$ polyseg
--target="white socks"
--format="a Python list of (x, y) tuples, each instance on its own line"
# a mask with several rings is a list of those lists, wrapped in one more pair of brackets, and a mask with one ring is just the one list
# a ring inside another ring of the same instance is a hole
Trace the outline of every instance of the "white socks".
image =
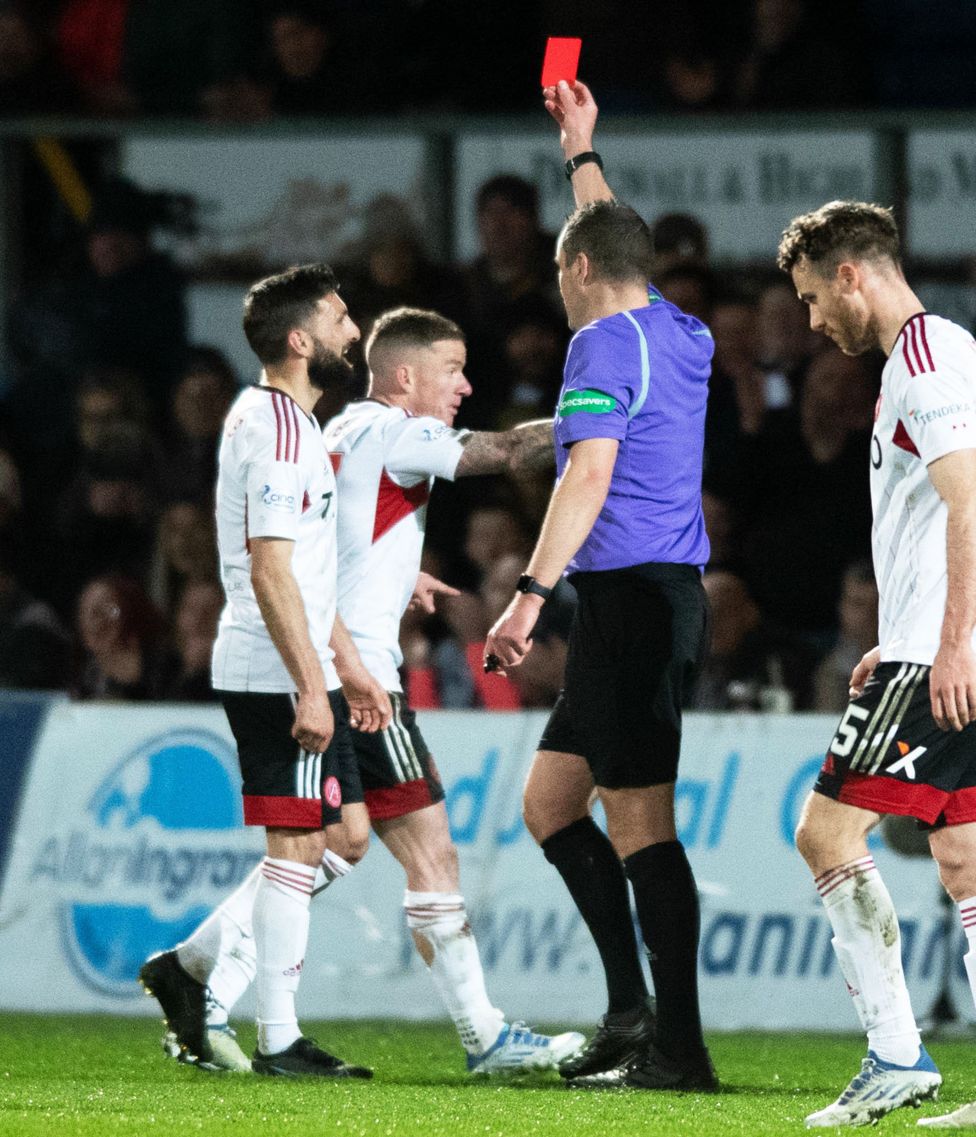
[(431, 958), (429, 969), (433, 983), (456, 1027), (465, 1050), (473, 1054), (482, 1054), (495, 1043), (505, 1022), (502, 1012), (493, 1007), (485, 989), (484, 978), (476, 943), (467, 920), (463, 897), (458, 894), (407, 891), (403, 897), (407, 923), (412, 932), (423, 939)]
[(825, 872), (815, 882), (834, 932), (832, 943), (861, 1023), (867, 1034), (869, 1048), (881, 1059), (902, 1066), (913, 1066), (919, 1057), (921, 1043), (902, 969), (898, 921), (890, 896), (870, 855)]
[(967, 942), (967, 951), (963, 961), (965, 966), (974, 1003), (976, 1003), (976, 896), (958, 902), (960, 917)]
[[(189, 974), (209, 988), (211, 997), (207, 1002), (207, 1026), (218, 1028), (226, 1025), (229, 1013), (254, 980), (257, 966), (252, 917), (255, 896), (264, 864), (262, 860), (240, 886), (216, 908), (176, 950), (179, 962)], [(353, 866), (331, 851), (326, 850), (316, 874), (312, 897), (316, 896), (336, 880), (352, 871)]]
[(276, 1054), (286, 1049), (300, 1036), (295, 1009), (295, 998), (307, 944), (309, 924), (309, 907), (316, 874), (316, 868), (296, 862), (266, 857), (262, 863), (253, 909), (253, 929), (257, 960), (256, 968), (258, 1048), (263, 1054)]
[(257, 865), (235, 892), (225, 899), (176, 950), (179, 962), (190, 975), (209, 987), (212, 998), (208, 1003), (207, 1025), (215, 1027), (226, 1025), (229, 1011), (248, 988), (255, 977), (256, 960), (252, 931), (252, 911), (256, 892), (261, 875), (262, 862)]

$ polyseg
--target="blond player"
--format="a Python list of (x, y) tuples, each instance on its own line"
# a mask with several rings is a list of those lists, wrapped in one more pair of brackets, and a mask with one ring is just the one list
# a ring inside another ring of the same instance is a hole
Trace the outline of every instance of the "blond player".
[[(464, 372), (467, 346), (459, 326), (429, 310), (397, 309), (378, 318), (365, 351), (371, 372), (370, 397), (352, 404), (326, 427), (325, 438), (338, 484), (338, 608), (366, 669), (388, 693), (394, 711), (391, 723), (376, 733), (354, 732), (352, 741), (362, 787), (357, 795), (344, 785), (344, 801), (364, 800), (374, 829), (406, 871), (405, 918), (438, 993), (455, 1024), (472, 1073), (485, 1074), (554, 1066), (581, 1046), (584, 1036), (571, 1031), (551, 1038), (507, 1020), (487, 994), (477, 946), (469, 924), (440, 779), (400, 684), (399, 623), (418, 582), (428, 498), (434, 477), (453, 478), (553, 463), (551, 423), (538, 421), (503, 433), (456, 431), (452, 425), (462, 400), (472, 391)], [(187, 1010), (177, 1025), (169, 1015), (172, 1053), (187, 1052), (186, 1036), (208, 1040), (207, 1066), (244, 1069), (247, 1064), (226, 1028), (227, 1015), (255, 974), (250, 915), (256, 878), (255, 873), (169, 956), (189, 975), (183, 985)], [(320, 873), (320, 888), (353, 867), (329, 851)], [(442, 586), (427, 577), (427, 604)]]

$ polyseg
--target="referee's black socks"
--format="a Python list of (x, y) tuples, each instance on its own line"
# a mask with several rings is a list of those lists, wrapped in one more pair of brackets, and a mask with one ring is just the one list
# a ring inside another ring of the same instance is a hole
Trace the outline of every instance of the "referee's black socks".
[(678, 1060), (696, 1057), (704, 1050), (698, 996), (697, 958), (700, 928), (700, 914), (697, 888), (683, 845), (677, 840), (649, 845), (625, 858), (623, 864), (633, 888), (638, 917), (649, 956), (657, 1003), (657, 1045), (664, 1054)]
[(609, 839), (588, 815), (558, 831), (542, 842), (541, 847), (546, 858), (560, 873), (597, 946), (605, 970), (608, 992), (608, 1013), (623, 1012), (644, 1004), (648, 993), (641, 965), (632, 921), (626, 877), (621, 863)]

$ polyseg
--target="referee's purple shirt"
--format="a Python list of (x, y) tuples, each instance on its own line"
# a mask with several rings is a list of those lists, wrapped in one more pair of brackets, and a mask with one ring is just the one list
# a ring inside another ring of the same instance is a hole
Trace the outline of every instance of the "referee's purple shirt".
[(703, 569), (710, 555), (701, 506), (702, 457), (709, 372), (714, 345), (707, 327), (649, 290), (650, 305), (595, 321), (577, 332), (569, 345), (562, 388), (554, 420), (557, 477), (562, 477), (571, 444), (589, 438), (615, 438), (620, 443), (607, 500), (587, 539), (568, 566), (566, 572), (614, 569), (647, 562), (690, 564)]

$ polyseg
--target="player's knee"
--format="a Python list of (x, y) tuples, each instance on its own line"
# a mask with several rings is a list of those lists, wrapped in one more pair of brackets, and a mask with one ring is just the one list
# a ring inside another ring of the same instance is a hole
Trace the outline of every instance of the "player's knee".
[(795, 829), (794, 839), (797, 850), (803, 858), (811, 867), (820, 862), (825, 851), (823, 842), (816, 827), (808, 823), (807, 819), (803, 817)]
[(345, 823), (330, 832), (329, 839), (329, 849), (351, 865), (355, 865), (363, 859), (369, 847), (369, 826), (354, 821)]
[(459, 862), (457, 850), (447, 835), (445, 840), (425, 846), (420, 856), (412, 856), (403, 866), (407, 874), (408, 888), (418, 892), (436, 892), (453, 893), (459, 890)]
[(951, 898), (957, 902), (976, 895), (976, 863), (959, 848), (950, 843), (946, 844), (932, 840), (932, 852), (938, 866), (940, 881)]

